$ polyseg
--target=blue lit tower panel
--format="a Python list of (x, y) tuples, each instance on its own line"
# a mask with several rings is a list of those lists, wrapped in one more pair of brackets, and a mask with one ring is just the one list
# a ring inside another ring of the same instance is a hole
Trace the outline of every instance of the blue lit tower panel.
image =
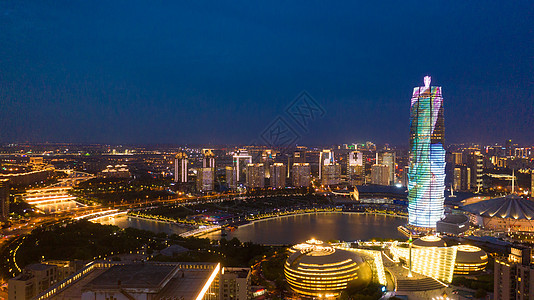
[(436, 228), (436, 222), (442, 218), (444, 213), (445, 166), (444, 133), (443, 101), (441, 87), (430, 86), (431, 78), (427, 75), (424, 80), (426, 86), (414, 88), (411, 104), (410, 119), (410, 157), (408, 178), (409, 224), (414, 226), (432, 228)]

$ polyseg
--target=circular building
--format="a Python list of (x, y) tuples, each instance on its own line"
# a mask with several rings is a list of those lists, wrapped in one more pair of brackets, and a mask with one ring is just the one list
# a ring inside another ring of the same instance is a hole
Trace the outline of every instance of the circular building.
[(418, 239), (417, 239), (413, 242), (413, 246), (422, 247), (445, 247), (447, 246), (444, 240), (442, 240), (439, 236), (429, 235), (428, 236), (424, 236)]
[(486, 252), (480, 248), (475, 246), (467, 245), (458, 245), (454, 269), (454, 274), (473, 274), (478, 273), (484, 270), (488, 263), (488, 256)]
[(513, 231), (534, 232), (534, 202), (515, 195), (508, 195), (506, 196), (487, 200), (464, 206), (464, 209), (472, 214), (476, 224), (484, 227), (485, 228), (500, 231)]
[(370, 266), (356, 253), (349, 251), (337, 249), (329, 246), (323, 246), (321, 243), (311, 244), (306, 243), (308, 246), (296, 251), (290, 255), (285, 264), (284, 271), (286, 279), (293, 291), (305, 297), (314, 298), (338, 297), (343, 290), (347, 288), (348, 284), (364, 287), (368, 285), (372, 279), (372, 272)]

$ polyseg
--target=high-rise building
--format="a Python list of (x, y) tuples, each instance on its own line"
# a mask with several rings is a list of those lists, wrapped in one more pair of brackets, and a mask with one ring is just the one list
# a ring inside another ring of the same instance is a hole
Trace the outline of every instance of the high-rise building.
[(227, 166), (226, 168), (225, 166), (226, 177), (226, 181), (229, 189), (235, 189), (237, 186), (236, 178), (235, 177), (236, 173), (233, 167), (229, 166)]
[(204, 192), (212, 191), (214, 189), (215, 175), (215, 156), (213, 153), (212, 149), (201, 149), (204, 156), (202, 162), (202, 168), (197, 168), (197, 176), (196, 185), (197, 191)]
[(293, 164), (292, 181), (292, 185), (295, 187), (309, 187), (311, 183), (311, 171), (309, 163), (295, 163)]
[(534, 266), (532, 263), (532, 249), (528, 248), (520, 248), (512, 247), (509, 256), (504, 258), (496, 258), (494, 266), (494, 300), (521, 300), (534, 299)]
[(294, 152), (293, 158), (293, 162), (296, 163), (306, 163), (306, 150), (305, 148), (303, 149), (298, 149), (298, 150)]
[(329, 164), (327, 165), (323, 165), (322, 167), (322, 171), (321, 184), (324, 186), (334, 185), (340, 183), (341, 175), (341, 165), (337, 164)]
[(197, 191), (202, 192), (206, 192), (213, 191), (214, 187), (214, 168), (210, 168), (209, 167), (205, 168), (198, 168), (197, 171), (197, 176), (196, 185)]
[(483, 174), (483, 160), (484, 156), (479, 152), (481, 151), (475, 151), (468, 156), (469, 158), (469, 162), (468, 166), (470, 167), (471, 171), (471, 187), (477, 191), (478, 192), (482, 188), (483, 180), (482, 178)]
[(286, 166), (282, 163), (275, 163), (270, 166), (270, 186), (274, 188), (284, 188), (286, 183)]
[(371, 167), (371, 184), (382, 185), (389, 185), (390, 183), (390, 175), (389, 166), (380, 164), (376, 164)]
[(515, 153), (514, 152), (512, 141), (511, 139), (510, 139), (506, 141), (505, 146), (506, 156), (511, 156)]
[(395, 171), (395, 164), (396, 166), (395, 157), (395, 153), (393, 152), (377, 152), (377, 160), (376, 164), (388, 166), (388, 178), (389, 183), (384, 185), (389, 185), (394, 184), (396, 180)]
[(175, 160), (174, 181), (175, 182), (185, 183), (188, 182), (188, 161), (187, 156), (185, 152), (181, 152), (176, 155)]
[(463, 154), (460, 152), (453, 152), (452, 155), (452, 161), (454, 165), (459, 165), (463, 163)]
[(531, 171), (531, 198), (533, 198), (534, 200), (534, 171)]
[(247, 165), (252, 163), (252, 157), (248, 152), (246, 149), (241, 149), (237, 151), (236, 151), (233, 156), (233, 166), (235, 174), (235, 183), (237, 184), (243, 181), (243, 177), (242, 175), (244, 170), (247, 166)]
[(332, 150), (328, 149), (323, 149), (319, 154), (319, 178), (321, 179), (323, 178), (322, 174), (323, 170), (323, 166), (327, 165), (331, 165), (335, 164), (334, 156), (334, 152)]
[(215, 163), (215, 156), (213, 152), (213, 149), (202, 149), (202, 152), (204, 156), (203, 159), (203, 163), (202, 167), (205, 168), (211, 168), (215, 169), (216, 168)]
[(359, 151), (352, 151), (348, 153), (347, 166), (347, 177), (351, 185), (360, 185), (364, 184), (365, 178), (363, 155), (363, 153)]
[(454, 168), (453, 183), (454, 190), (459, 191), (466, 191), (470, 189), (471, 187), (471, 170), (468, 166), (458, 165)]
[(410, 225), (429, 228), (435, 228), (437, 223), (444, 215), (445, 166), (444, 133), (443, 100), (441, 87), (431, 86), (431, 76), (424, 76), (424, 87), (415, 87), (411, 101), (410, 120), (410, 156), (408, 180), (409, 220)]
[(265, 187), (265, 171), (264, 164), (260, 163), (256, 163), (256, 164), (249, 163), (246, 168), (246, 186), (249, 188), (261, 188)]
[(9, 218), (9, 198), (10, 192), (9, 179), (0, 179), (0, 221), (7, 222), (8, 218)]

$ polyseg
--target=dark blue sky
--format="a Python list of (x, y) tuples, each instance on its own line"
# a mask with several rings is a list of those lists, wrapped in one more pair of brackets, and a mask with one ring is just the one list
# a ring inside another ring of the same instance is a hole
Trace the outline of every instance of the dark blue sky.
[(434, 84), (443, 86), (447, 142), (500, 142), (509, 137), (520, 143), (534, 144), (534, 4), (530, 1), (367, 1), (362, 3), (322, 1), (50, 1), (4, 0), (0, 2), (0, 142), (45, 142), (158, 143), (245, 143), (256, 140), (269, 123), (278, 116), (285, 118), (284, 109), (302, 90), (307, 90), (326, 111), (325, 116), (310, 123), (298, 142), (302, 144), (343, 143), (370, 140), (380, 143), (408, 144), (409, 105), (412, 88), (422, 84), (424, 74), (432, 75)]

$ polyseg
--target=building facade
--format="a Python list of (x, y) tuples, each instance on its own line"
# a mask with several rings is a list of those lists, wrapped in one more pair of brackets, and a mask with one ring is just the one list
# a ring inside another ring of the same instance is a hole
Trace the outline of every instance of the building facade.
[(5, 222), (7, 222), (9, 218), (9, 200), (10, 190), (9, 179), (0, 179), (0, 221)]
[(386, 185), (391, 185), (395, 183), (396, 181), (395, 171), (396, 161), (395, 153), (393, 152), (381, 152), (377, 153), (377, 164), (382, 165), (384, 165), (388, 167), (388, 184), (383, 184)]
[(337, 164), (327, 164), (329, 165), (324, 165), (320, 168), (322, 169), (321, 174), (321, 184), (324, 186), (334, 185), (340, 183), (341, 175), (341, 165)]
[(371, 184), (382, 185), (390, 185), (390, 175), (389, 166), (386, 165), (376, 164), (371, 167)]
[(274, 188), (284, 188), (286, 185), (286, 166), (282, 163), (275, 163), (270, 166), (270, 186)]
[(453, 186), (455, 191), (466, 191), (470, 189), (471, 187), (471, 169), (466, 166), (458, 165), (454, 168), (453, 177)]
[(510, 255), (506, 258), (496, 258), (494, 268), (494, 300), (521, 300), (534, 299), (534, 267), (532, 264), (532, 249), (528, 248), (516, 248), (512, 247)]
[(246, 300), (251, 299), (251, 268), (222, 268), (220, 276), (220, 280), (219, 289), (220, 289), (219, 296), (220, 294), (219, 300)]
[(176, 155), (175, 160), (174, 181), (175, 182), (184, 183), (188, 182), (188, 161), (187, 156), (185, 152), (181, 152)]
[(294, 163), (293, 165), (292, 178), (292, 185), (295, 187), (309, 187), (311, 184), (311, 169), (309, 163)]
[(206, 192), (213, 191), (214, 189), (214, 168), (206, 167), (202, 167), (204, 168), (198, 168), (197, 171), (197, 178), (196, 185), (197, 191), (202, 192)]
[(435, 228), (437, 222), (444, 216), (445, 167), (444, 132), (443, 101), (441, 87), (430, 86), (431, 80), (430, 76), (426, 76), (424, 80), (425, 86), (414, 88), (413, 95), (411, 100), (410, 121), (410, 155), (408, 179), (409, 224), (418, 227)]
[(249, 188), (264, 188), (265, 186), (265, 171), (264, 164), (260, 163), (254, 164), (251, 163), (247, 165), (246, 172), (246, 186)]

